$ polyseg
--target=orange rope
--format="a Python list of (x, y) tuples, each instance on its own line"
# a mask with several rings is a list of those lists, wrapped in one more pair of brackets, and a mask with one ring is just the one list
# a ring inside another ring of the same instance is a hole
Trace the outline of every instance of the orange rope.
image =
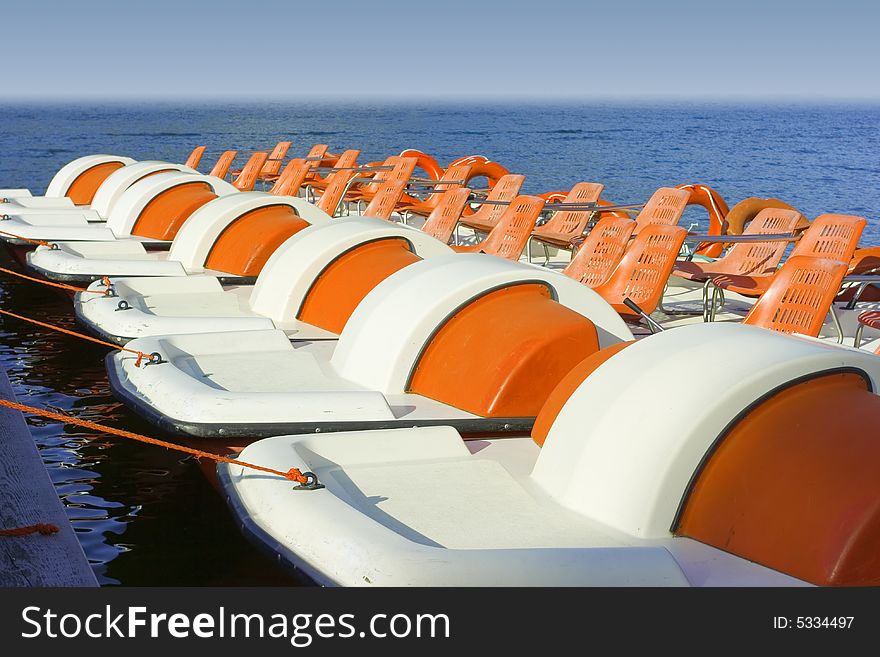
[(137, 350), (132, 349), (106, 341), (102, 340), (54, 325), (42, 322), (1, 309), (0, 310), (0, 315), (5, 315), (46, 328), (96, 343), (105, 346), (114, 348), (137, 356), (136, 367), (140, 367), (144, 359), (149, 362), (154, 360), (153, 356)]
[(286, 472), (263, 466), (176, 444), (127, 431), (117, 429), (68, 415), (40, 409), (4, 399), (0, 399), (0, 405), (27, 413), (53, 420), (95, 430), (120, 437), (126, 438), (190, 454), (198, 458), (206, 458), (214, 461), (233, 464), (279, 476), (301, 484), (306, 484), (310, 480), (297, 468), (292, 468)]
[(0, 231), (0, 234), (4, 235), (30, 243), (51, 248), (56, 248), (58, 247), (49, 242), (43, 240), (26, 238), (15, 234), (4, 231)]
[(109, 278), (105, 276), (102, 280), (106, 287), (105, 291), (94, 290), (90, 290), (86, 288), (60, 283), (49, 281), (42, 279), (29, 276), (16, 271), (0, 267), (0, 272), (12, 275), (31, 281), (46, 285), (77, 292), (82, 292), (93, 293), (108, 296), (112, 293), (109, 282)]
[(0, 536), (9, 537), (24, 536), (36, 533), (39, 533), (43, 535), (48, 535), (56, 533), (60, 531), (56, 525), (49, 523), (37, 523), (37, 524), (11, 529), (0, 529)]

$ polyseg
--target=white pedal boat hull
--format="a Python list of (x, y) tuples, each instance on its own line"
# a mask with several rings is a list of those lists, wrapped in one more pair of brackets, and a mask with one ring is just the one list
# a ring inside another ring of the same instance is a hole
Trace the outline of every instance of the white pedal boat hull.
[(113, 171), (136, 162), (131, 158), (105, 154), (96, 154), (80, 157), (68, 163), (58, 170), (49, 183), (44, 196), (34, 196), (30, 190), (25, 188), (0, 188), (0, 207), (19, 208), (74, 208), (90, 204), (95, 191)]
[[(48, 279), (67, 282), (88, 283), (106, 276), (185, 276), (195, 274), (214, 273), (228, 279), (241, 280), (247, 276), (205, 268), (205, 261), (223, 231), (235, 222), (260, 209), (278, 206), (293, 208), (298, 217), (309, 223), (328, 220), (327, 216), (314, 212), (314, 208), (301, 199), (269, 195), (259, 192), (241, 192), (219, 179), (199, 175), (162, 173), (134, 185), (121, 199), (105, 229), (108, 239), (79, 242), (56, 242), (54, 248), (40, 246), (27, 256), (27, 264)], [(193, 185), (206, 185), (216, 197), (199, 207), (187, 216), (178, 218), (183, 222), (170, 242), (132, 234), (151, 201), (160, 194), (186, 188)]]
[[(121, 344), (140, 337), (246, 330), (281, 329), (293, 340), (337, 340), (338, 333), (297, 319), (297, 314), (316, 282), (346, 257), (350, 261), (357, 250), (369, 249), (381, 240), (406, 240), (413, 254), (423, 259), (453, 253), (448, 246), (419, 231), (400, 226), (384, 220), (365, 217), (348, 217), (314, 224), (292, 235), (272, 253), (253, 285), (246, 284), (224, 285), (220, 278), (175, 272), (164, 278), (114, 278), (112, 282), (115, 296), (107, 297), (89, 292), (78, 294), (74, 300), (75, 311), (79, 320), (93, 332)], [(194, 254), (182, 272), (195, 271), (202, 255)], [(103, 282), (93, 283), (90, 290), (103, 292)]]
[[(542, 449), (530, 437), (462, 441), (459, 433), (447, 427), (273, 437), (251, 444), (240, 453), (241, 460), (283, 471), (294, 468), (315, 473), (326, 489), (294, 490), (294, 482), (236, 465), (220, 464), (217, 470), (229, 503), (247, 535), (280, 561), (322, 584), (353, 586), (517, 586), (521, 585), (608, 586), (803, 586), (812, 583), (794, 574), (849, 567), (847, 550), (866, 553), (877, 496), (861, 500), (860, 516), (853, 507), (813, 510), (800, 495), (848, 487), (846, 467), (829, 483), (820, 476), (826, 460), (807, 466), (782, 458), (783, 475), (800, 477), (804, 493), (793, 492), (797, 513), (829, 513), (828, 527), (844, 527), (837, 543), (823, 535), (779, 553), (774, 546), (786, 541), (786, 527), (759, 527), (766, 519), (734, 514), (732, 532), (778, 533), (751, 559), (742, 556), (735, 540), (727, 550), (680, 533), (680, 513), (687, 513), (693, 498), (705, 499), (709, 491), (691, 488), (739, 422), (750, 421), (749, 409), (763, 414), (764, 402), (808, 379), (834, 372), (857, 372), (871, 382), (880, 381), (880, 359), (860, 352), (737, 325), (709, 324), (684, 327), (639, 341), (602, 363), (578, 386), (552, 420)], [(693, 386), (688, 363), (703, 362), (720, 351), (737, 354), (728, 367), (700, 372), (700, 386)], [(746, 473), (733, 479), (759, 488), (766, 482), (756, 461), (753, 485)], [(740, 498), (721, 493), (722, 504), (736, 508)], [(826, 444), (833, 451), (840, 437), (828, 434)], [(686, 385), (690, 395), (684, 400), (679, 393)], [(757, 498), (759, 507), (774, 500)]]
[[(128, 189), (137, 183), (157, 174), (169, 172), (186, 173), (198, 175), (198, 172), (184, 165), (158, 161), (146, 161), (136, 162), (130, 159), (127, 164), (121, 166), (106, 177), (95, 192), (90, 204), (86, 206), (75, 206), (69, 198), (37, 197), (13, 199), (8, 203), (0, 203), (0, 216), (5, 217), (2, 230), (32, 240), (102, 240), (113, 239), (114, 232), (104, 230), (105, 224), (112, 215), (114, 207)], [(11, 243), (26, 243), (7, 235), (2, 237)], [(114, 158), (109, 162), (117, 162), (121, 158)], [(112, 158), (105, 155), (103, 159)]]
[[(554, 295), (548, 307), (589, 326), (596, 345), (600, 347), (631, 339), (632, 334), (613, 308), (590, 289), (559, 273), (479, 254), (456, 254), (418, 261), (388, 277), (365, 296), (348, 319), (338, 341), (292, 341), (280, 330), (146, 337), (128, 342), (129, 349), (160, 354), (165, 363), (138, 367), (131, 353), (110, 354), (106, 361), (112, 391), (128, 405), (157, 426), (198, 437), (256, 437), (294, 431), (304, 432), (449, 424), (467, 432), (526, 431), (534, 420), (533, 415), (506, 415), (501, 411), (476, 413), (412, 391), (409, 381), (428, 347), (439, 340), (440, 330), (484, 297), (533, 285)], [(529, 385), (529, 372), (523, 369), (526, 356), (503, 353), (495, 356), (510, 359), (495, 369), (487, 363), (486, 370), (498, 378), (484, 383), (491, 404), (500, 393), (492, 386)], [(561, 358), (569, 358), (567, 342), (554, 346), (552, 336), (537, 328), (528, 335), (538, 349), (567, 349)], [(555, 385), (555, 371), (542, 374), (541, 386)], [(432, 366), (439, 377), (445, 376), (443, 363)], [(512, 403), (504, 408), (520, 408), (523, 404)], [(574, 348), (595, 348), (575, 343)]]

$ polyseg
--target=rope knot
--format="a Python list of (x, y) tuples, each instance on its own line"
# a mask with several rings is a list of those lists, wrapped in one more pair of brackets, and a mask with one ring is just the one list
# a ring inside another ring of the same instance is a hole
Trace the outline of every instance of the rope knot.
[(308, 482), (308, 478), (297, 468), (292, 468), (284, 475), (286, 479), (302, 484), (306, 484)]
[(319, 482), (317, 476), (311, 472), (302, 472), (297, 468), (291, 468), (284, 476), (289, 480), (295, 481), (299, 484), (292, 489), (296, 491), (305, 490), (316, 490), (324, 488), (325, 486)]

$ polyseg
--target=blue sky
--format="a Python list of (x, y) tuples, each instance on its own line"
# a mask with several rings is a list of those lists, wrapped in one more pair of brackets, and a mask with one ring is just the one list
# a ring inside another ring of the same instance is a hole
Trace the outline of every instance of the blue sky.
[(34, 0), (3, 5), (3, 96), (7, 99), (280, 99), (469, 99), (720, 100), (880, 100), (880, 48), (875, 32), (880, 21), (880, 2), (761, 0), (635, 2), (631, 0), (582, 1), (558, 0), (412, 0), (215, 1), (207, 2), (156, 0), (133, 3), (104, 0), (56, 2)]

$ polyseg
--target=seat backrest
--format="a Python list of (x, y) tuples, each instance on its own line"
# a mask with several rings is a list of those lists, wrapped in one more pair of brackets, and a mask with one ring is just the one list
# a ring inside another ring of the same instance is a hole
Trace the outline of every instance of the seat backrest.
[(423, 205), (432, 208), (436, 207), (442, 199), (445, 191), (465, 186), (465, 182), (468, 178), (472, 166), (471, 163), (453, 164), (445, 171), (443, 175), (434, 187), (435, 191), (428, 195), (424, 200)]
[(638, 234), (645, 226), (657, 224), (670, 225), (676, 225), (680, 219), (690, 198), (690, 191), (682, 189), (663, 187), (655, 191), (637, 216), (634, 234)]
[(774, 276), (770, 286), (759, 298), (745, 318), (743, 324), (758, 326), (784, 333), (797, 333), (817, 337), (847, 270), (847, 264), (838, 260), (805, 256), (791, 256)]
[[(592, 211), (580, 211), (562, 210), (554, 213), (550, 220), (541, 227), (541, 231), (546, 231), (571, 235), (573, 237), (581, 235), (586, 227), (592, 213)], [(587, 182), (576, 183), (562, 203), (596, 203), (604, 188), (603, 184)]]
[(406, 157), (398, 157), (397, 162), (392, 170), (385, 175), (383, 182), (401, 181), (409, 182), (413, 175), (417, 162), (416, 158)]
[(327, 178), (327, 186), (320, 198), (315, 205), (332, 217), (336, 215), (337, 210), (349, 185), (349, 181), (358, 173), (354, 170), (341, 170), (331, 173)]
[(282, 141), (277, 143), (264, 163), (259, 173), (260, 176), (275, 176), (281, 169), (282, 163), (292, 143), (289, 141)]
[(268, 156), (267, 152), (261, 152), (257, 151), (251, 156), (237, 177), (231, 184), (241, 191), (248, 191), (252, 190), (259, 175), (260, 171)]
[[(520, 174), (506, 174), (500, 178), (485, 198), (490, 201), (501, 201), (505, 202), (513, 200), (519, 192), (525, 180), (525, 176)], [(480, 222), (494, 225), (505, 211), (507, 206), (487, 203), (480, 206), (469, 218)]]
[[(360, 151), (356, 149), (345, 150), (342, 154), (341, 153), (333, 164), (333, 167), (341, 169), (348, 168), (356, 166), (357, 157), (360, 155)], [(315, 171), (309, 176), (309, 180), (324, 180), (328, 182), (331, 175), (336, 172), (329, 172), (327, 176), (322, 176), (319, 172)]]
[(534, 196), (518, 196), (513, 200), (495, 226), (480, 245), (481, 252), (512, 260), (518, 260), (527, 243), (544, 206), (544, 200)]
[(306, 158), (310, 161), (317, 162), (319, 157), (323, 159), (326, 155), (329, 147), (327, 144), (316, 144), (308, 151)]
[(642, 308), (647, 313), (653, 312), (659, 303), (665, 286), (687, 233), (685, 229), (674, 225), (656, 224), (648, 224), (639, 232), (606, 282), (593, 288), (599, 294), (609, 303), (619, 305), (628, 297)]
[(792, 256), (806, 255), (829, 258), (848, 262), (852, 258), (866, 223), (865, 218), (856, 216), (833, 214), (824, 214), (817, 217), (810, 225), (792, 252)]
[(636, 224), (630, 219), (614, 217), (600, 219), (592, 229), (572, 260), (564, 269), (563, 273), (591, 288), (603, 284), (621, 260)]
[[(712, 265), (712, 272), (736, 275), (764, 275), (775, 271), (789, 243), (784, 241), (737, 243), (721, 258)], [(767, 208), (760, 211), (746, 227), (743, 234), (750, 235), (789, 233), (795, 229), (803, 216), (796, 210), (779, 208)]]
[(206, 146), (196, 146), (193, 150), (185, 162), (185, 166), (189, 167), (196, 170), (206, 149)]
[[(448, 243), (470, 196), (471, 189), (465, 187), (443, 193), (443, 198), (432, 211), (421, 228), (422, 231), (434, 237), (444, 243)], [(506, 206), (493, 206), (503, 208)]]
[(312, 167), (313, 162), (299, 158), (289, 161), (282, 172), (269, 191), (269, 193), (276, 195), (287, 195), (296, 196)]
[(352, 167), (356, 165), (356, 161), (361, 152), (357, 149), (350, 149), (343, 152), (339, 157), (335, 163), (334, 166), (339, 168)]
[(222, 153), (208, 175), (213, 176), (223, 179), (225, 178), (233, 161), (237, 155), (237, 151), (233, 150), (227, 150)]
[(382, 183), (362, 214), (366, 216), (380, 218), (386, 220), (390, 220), (393, 211), (401, 197), (407, 184), (408, 179), (403, 179), (389, 180)]
[[(360, 184), (358, 188), (361, 192), (369, 196), (375, 194), (383, 182), (393, 178), (393, 174), (400, 164), (402, 158), (398, 156), (390, 156), (382, 162), (380, 166), (384, 168), (390, 167), (390, 170), (381, 170), (373, 172), (370, 182)], [(368, 175), (370, 171), (366, 171), (360, 176)], [(415, 158), (407, 158), (408, 160)]]

